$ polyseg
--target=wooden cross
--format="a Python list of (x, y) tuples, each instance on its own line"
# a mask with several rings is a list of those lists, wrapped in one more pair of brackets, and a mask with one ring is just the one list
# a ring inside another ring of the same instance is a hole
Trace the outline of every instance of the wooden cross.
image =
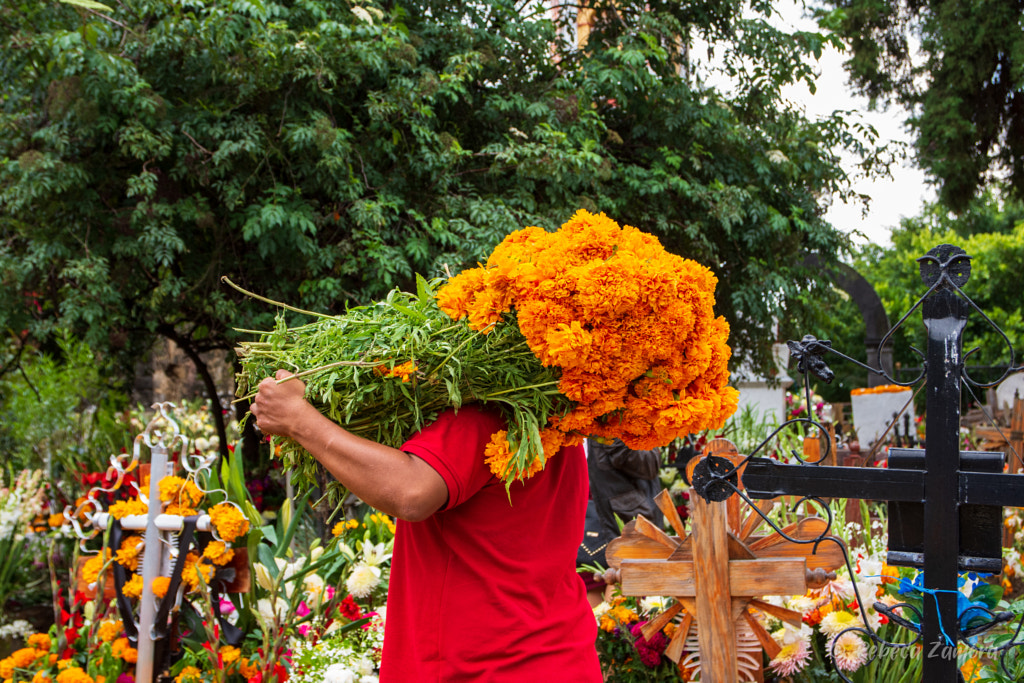
[[(641, 516), (624, 528), (622, 536), (609, 544), (606, 554), (610, 567), (620, 571), (622, 594), (636, 596), (673, 596), (677, 603), (644, 626), (643, 633), (647, 639), (682, 612), (684, 616), (664, 654), (678, 663), (687, 637), (696, 620), (698, 627), (702, 680), (714, 683), (732, 683), (738, 680), (736, 641), (736, 625), (742, 621), (749, 627), (770, 657), (775, 658), (781, 648), (749, 610), (759, 610), (795, 625), (801, 624), (802, 614), (761, 601), (755, 596), (804, 594), (808, 586), (808, 570), (820, 577), (844, 563), (840, 548), (824, 543), (814, 555), (809, 544), (791, 543), (778, 534), (753, 536), (763, 517), (754, 509), (741, 518), (738, 498), (712, 503), (691, 494), (691, 534), (687, 536), (668, 491), (662, 491), (655, 501), (678, 536), (670, 536)], [(809, 517), (783, 530), (796, 539), (814, 539), (826, 530), (826, 521)], [(712, 440), (705, 451), (739, 462), (735, 447), (724, 439)], [(765, 514), (774, 503), (760, 505)]]

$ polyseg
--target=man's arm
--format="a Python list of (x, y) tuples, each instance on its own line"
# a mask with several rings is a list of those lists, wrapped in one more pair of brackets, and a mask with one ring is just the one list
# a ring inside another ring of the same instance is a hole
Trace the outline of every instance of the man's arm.
[(448, 490), (443, 478), (429, 465), (418, 457), (350, 433), (320, 414), (304, 397), (305, 385), (299, 379), (277, 382), (292, 374), (279, 369), (275, 378), (264, 379), (260, 384), (251, 411), (260, 430), (267, 434), (284, 436), (295, 440), (314, 456), (342, 485), (372, 507), (395, 517), (409, 521), (422, 521), (442, 507), (448, 501)]

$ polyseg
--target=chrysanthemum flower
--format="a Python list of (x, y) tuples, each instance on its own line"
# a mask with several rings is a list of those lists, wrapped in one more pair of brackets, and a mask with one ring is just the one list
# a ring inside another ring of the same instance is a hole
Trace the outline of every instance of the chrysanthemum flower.
[(353, 596), (357, 598), (364, 598), (369, 596), (380, 583), (381, 572), (380, 568), (360, 563), (355, 566), (346, 581), (346, 589)]
[(784, 646), (777, 656), (770, 662), (769, 667), (777, 674), (781, 676), (789, 676), (799, 672), (806, 666), (811, 657), (810, 649), (807, 642), (803, 640), (796, 640)]
[(829, 651), (833, 657), (837, 668), (843, 671), (856, 671), (867, 661), (868, 649), (862, 638), (853, 632), (848, 632), (835, 639)]
[(849, 628), (862, 626), (863, 622), (860, 616), (844, 610), (830, 612), (822, 620), (820, 626), (821, 631), (831, 639), (843, 631)]

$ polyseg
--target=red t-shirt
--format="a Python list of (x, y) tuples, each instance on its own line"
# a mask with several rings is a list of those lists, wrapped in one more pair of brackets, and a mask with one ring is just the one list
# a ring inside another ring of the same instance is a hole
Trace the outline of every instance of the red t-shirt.
[(542, 683), (546, 681), (600, 683), (602, 679), (595, 648), (596, 622), (587, 600), (583, 581), (575, 570), (576, 549), (582, 537), (588, 489), (586, 461), (582, 447), (564, 448), (547, 463), (545, 470), (525, 482), (512, 484), (510, 502), (503, 483), (490, 473), (482, 451), (493, 433), (506, 427), (500, 414), (468, 405), (457, 412), (445, 411), (436, 421), (409, 440), (401, 449), (422, 458), (444, 478), (450, 498), (442, 509), (423, 522), (398, 521), (393, 554), (381, 670), (381, 683), (478, 682)]

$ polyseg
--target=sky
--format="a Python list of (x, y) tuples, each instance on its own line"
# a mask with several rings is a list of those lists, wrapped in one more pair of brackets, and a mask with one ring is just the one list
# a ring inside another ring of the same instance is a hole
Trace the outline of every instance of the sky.
[[(870, 242), (885, 245), (890, 243), (890, 230), (899, 225), (900, 218), (918, 215), (925, 202), (935, 200), (935, 191), (926, 181), (925, 175), (908, 159), (892, 168), (892, 179), (857, 179), (853, 184), (855, 191), (872, 196), (867, 215), (863, 215), (864, 207), (861, 203), (845, 204), (837, 198), (827, 212), (826, 219), (842, 232), (850, 234), (858, 245)], [(858, 110), (862, 121), (873, 126), (879, 132), (880, 140), (903, 141), (909, 145), (911, 138), (904, 126), (905, 111), (894, 107), (887, 111), (869, 111), (867, 99), (853, 94), (842, 64), (847, 57), (830, 46), (818, 63), (819, 74), (814, 95), (804, 86), (793, 86), (786, 91), (787, 98), (803, 107), (809, 117), (824, 116), (835, 110)], [(800, 3), (789, 0), (780, 0), (776, 5), (782, 27), (798, 30), (818, 30), (813, 20), (805, 17)], [(844, 167), (852, 175), (855, 171), (851, 158)]]

